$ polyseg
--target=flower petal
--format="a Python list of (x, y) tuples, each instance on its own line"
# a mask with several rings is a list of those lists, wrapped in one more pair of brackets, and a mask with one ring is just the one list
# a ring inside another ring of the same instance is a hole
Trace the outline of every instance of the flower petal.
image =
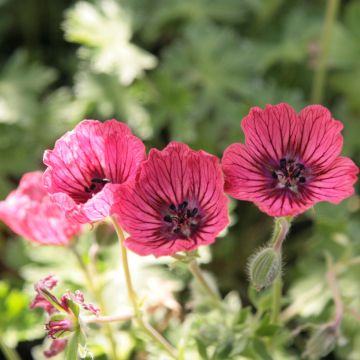
[(0, 219), (10, 227), (13, 231), (31, 241), (45, 245), (65, 245), (69, 243), (75, 234), (79, 233), (81, 229), (80, 225), (71, 220), (66, 218), (62, 210), (51, 200), (42, 184), (42, 172), (31, 172), (24, 175), (20, 181), (18, 188), (9, 194), (5, 201), (0, 202)]
[(337, 204), (354, 193), (354, 189), (353, 186), (356, 181), (359, 170), (352, 160), (346, 157), (338, 157), (327, 170), (315, 176), (314, 180), (309, 184), (308, 188), (311, 196), (313, 197), (314, 201), (328, 201)]
[(296, 113), (292, 107), (284, 103), (276, 105), (267, 105), (264, 110), (257, 107), (253, 107), (248, 115), (243, 120), (241, 125), (245, 135), (245, 145), (253, 155), (254, 160), (263, 162), (271, 160), (277, 162), (283, 157), (293, 155), (298, 143), (299, 128), (299, 121)]
[(317, 169), (327, 167), (334, 161), (341, 151), (343, 143), (343, 138), (341, 134), (343, 127), (341, 122), (333, 119), (329, 110), (320, 105), (311, 105), (303, 109), (299, 114), (301, 126), (298, 151), (304, 163), (307, 165)]
[(258, 193), (263, 191), (267, 191), (270, 187), (272, 180), (269, 176), (270, 172), (267, 174), (264, 170), (254, 159), (252, 154), (245, 145), (239, 144), (231, 144), (224, 152), (222, 160), (222, 165), (225, 177), (225, 191), (235, 198), (239, 199), (252, 201), (256, 198)]

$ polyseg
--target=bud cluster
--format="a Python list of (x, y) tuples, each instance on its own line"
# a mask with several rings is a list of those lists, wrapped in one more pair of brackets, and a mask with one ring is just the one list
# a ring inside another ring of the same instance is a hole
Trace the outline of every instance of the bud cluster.
[(51, 274), (45, 278), (39, 281), (35, 286), (37, 294), (30, 306), (31, 309), (37, 308), (41, 308), (49, 315), (49, 321), (45, 324), (45, 328), (48, 334), (53, 340), (49, 350), (45, 351), (44, 354), (47, 357), (52, 357), (64, 350), (67, 344), (67, 339), (65, 338), (80, 328), (79, 316), (80, 312), (80, 307), (97, 315), (99, 314), (99, 309), (93, 305), (85, 303), (83, 294), (79, 291), (72, 293), (68, 291), (59, 299), (50, 291), (57, 285), (57, 281)]

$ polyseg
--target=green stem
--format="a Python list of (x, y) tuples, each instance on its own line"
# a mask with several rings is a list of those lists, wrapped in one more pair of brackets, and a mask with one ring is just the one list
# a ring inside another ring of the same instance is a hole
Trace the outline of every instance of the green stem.
[(194, 277), (202, 287), (209, 296), (209, 297), (217, 307), (221, 307), (222, 305), (221, 300), (218, 294), (215, 292), (213, 290), (208, 283), (203, 274), (196, 260), (195, 259), (190, 262), (189, 263), (189, 268)]
[[(284, 216), (279, 218), (275, 218), (274, 231), (271, 241), (273, 249), (276, 251), (281, 252), (281, 248), (290, 228), (291, 223), (292, 219), (291, 217), (285, 218)], [(282, 283), (281, 274), (280, 272), (275, 279), (272, 286), (272, 305), (271, 322), (276, 324), (278, 321), (281, 305), (282, 287)]]
[(134, 315), (138, 325), (144, 332), (164, 349), (172, 359), (177, 359), (176, 351), (170, 343), (154, 328), (144, 319), (140, 308), (138, 304), (137, 296), (133, 286), (130, 272), (126, 247), (124, 246), (125, 238), (124, 234), (121, 228), (117, 222), (115, 218), (111, 218), (114, 227), (118, 238), (121, 251), (121, 256), (123, 269), (124, 273), (128, 296), (129, 300), (132, 305), (134, 311)]
[(336, 18), (337, 10), (339, 6), (339, 0), (326, 0), (326, 8), (324, 24), (321, 40), (320, 47), (320, 54), (318, 62), (315, 71), (314, 79), (313, 83), (311, 99), (313, 103), (321, 103), (323, 96), (326, 74), (326, 70), (332, 34)]
[[(73, 244), (70, 248), (74, 255), (77, 260), (78, 264), (83, 272), (84, 276), (85, 276), (87, 285), (101, 309), (104, 314), (107, 312), (101, 289), (94, 284), (94, 279), (87, 266), (84, 262), (82, 257), (75, 246)], [(115, 339), (113, 336), (113, 331), (111, 327), (108, 323), (105, 323), (104, 329), (110, 345), (111, 349), (111, 357), (113, 360), (117, 360), (117, 348)]]
[(344, 311), (344, 306), (340, 292), (337, 280), (334, 266), (332, 261), (331, 258), (328, 258), (327, 261), (328, 270), (326, 275), (328, 283), (331, 289), (335, 306), (334, 327), (338, 330), (340, 326), (343, 317)]
[(5, 344), (5, 343), (0, 337), (0, 347), (1, 351), (4, 356), (6, 360), (21, 360), (21, 359), (16, 351)]
[(132, 310), (130, 311), (125, 312), (122, 314), (106, 316), (85, 316), (81, 317), (81, 321), (84, 323), (91, 323), (102, 324), (116, 322), (127, 321), (133, 318), (134, 315)]

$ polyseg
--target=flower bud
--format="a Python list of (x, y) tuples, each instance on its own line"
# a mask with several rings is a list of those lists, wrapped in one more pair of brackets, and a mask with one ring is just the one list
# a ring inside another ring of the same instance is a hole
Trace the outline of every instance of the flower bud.
[(337, 334), (336, 330), (333, 325), (325, 325), (320, 328), (312, 335), (307, 343), (305, 353), (303, 355), (311, 360), (315, 360), (323, 357), (329, 354), (334, 348), (336, 344)]
[(250, 259), (249, 266), (249, 272), (251, 284), (259, 291), (264, 288), (270, 286), (276, 277), (281, 271), (281, 253), (277, 251), (272, 248), (264, 248), (258, 252)]

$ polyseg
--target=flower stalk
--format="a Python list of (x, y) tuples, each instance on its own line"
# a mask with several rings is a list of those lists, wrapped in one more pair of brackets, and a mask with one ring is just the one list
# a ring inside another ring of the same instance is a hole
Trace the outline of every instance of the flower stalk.
[(208, 283), (201, 270), (196, 259), (193, 259), (193, 260), (189, 262), (189, 268), (194, 277), (208, 295), (209, 297), (217, 307), (221, 307), (222, 305), (220, 296), (214, 291)]
[(129, 310), (125, 312), (120, 314), (115, 315), (103, 316), (85, 316), (81, 317), (81, 322), (87, 324), (93, 323), (98, 324), (105, 324), (109, 323), (126, 321), (131, 320), (134, 316), (133, 310)]
[[(76, 247), (73, 245), (68, 248), (71, 250), (75, 257), (81, 270), (82, 270), (86, 280), (87, 285), (91, 291), (101, 309), (103, 313), (106, 313), (106, 306), (100, 288), (95, 285), (91, 274), (88, 267), (84, 262), (81, 255), (78, 251)], [(117, 349), (116, 342), (113, 336), (113, 332), (111, 326), (107, 323), (105, 323), (105, 334), (108, 339), (111, 349), (111, 358), (115, 360), (117, 359)]]
[(125, 238), (124, 234), (116, 219), (112, 217), (111, 219), (116, 232), (118, 238), (121, 251), (121, 256), (123, 269), (124, 273), (128, 296), (130, 302), (133, 308), (134, 313), (134, 317), (139, 327), (153, 339), (160, 347), (164, 349), (171, 358), (177, 359), (176, 351), (173, 347), (156, 329), (151, 326), (151, 324), (144, 319), (138, 302), (136, 293), (133, 286), (128, 260), (127, 251), (126, 247), (124, 246)]
[[(291, 225), (292, 217), (281, 217), (279, 218), (275, 218), (274, 231), (272, 239), (271, 238), (272, 249), (280, 254), (281, 258), (281, 251), (283, 243), (287, 235)], [(281, 270), (277, 275), (273, 283), (272, 294), (272, 305), (271, 322), (276, 324), (278, 321), (281, 305), (282, 287)]]
[(0, 336), (0, 349), (3, 355), (6, 360), (21, 360), (17, 352), (12, 348), (11, 348), (7, 345), (5, 343)]
[(324, 24), (323, 31), (321, 39), (320, 48), (321, 53), (315, 70), (315, 74), (314, 79), (311, 98), (313, 103), (321, 103), (323, 99), (323, 94), (325, 82), (326, 74), (326, 69), (332, 34), (340, 1), (338, 0), (329, 0), (325, 2), (327, 3), (326, 8)]

